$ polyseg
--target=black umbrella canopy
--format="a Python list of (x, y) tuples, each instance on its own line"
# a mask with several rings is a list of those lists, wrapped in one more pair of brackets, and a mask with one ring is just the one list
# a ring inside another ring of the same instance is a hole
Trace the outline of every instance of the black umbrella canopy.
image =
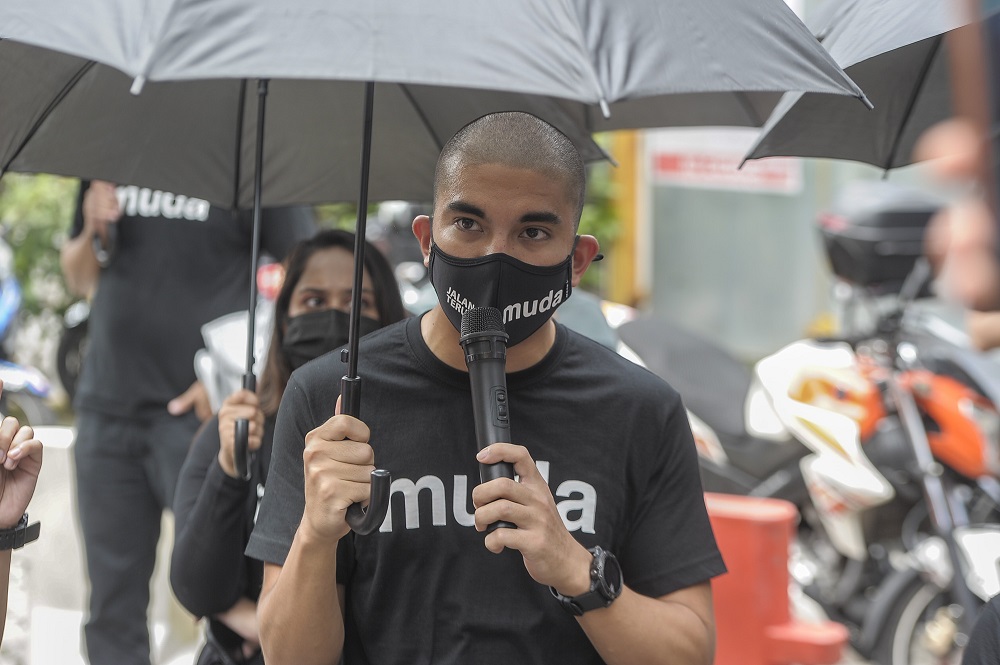
[[(258, 94), (255, 81), (221, 79), (147, 84), (140, 95), (129, 94), (131, 79), (108, 66), (13, 41), (1, 40), (0, 53), (0, 171), (41, 172), (114, 181), (187, 194), (226, 207), (252, 208)], [(357, 200), (359, 185), (365, 83), (334, 81), (274, 80), (268, 86), (264, 139), (262, 199), (264, 206)], [(400, 199), (430, 200), (435, 161), (445, 141), (466, 122), (496, 110), (523, 110), (542, 117), (566, 133), (589, 162), (606, 158), (589, 133), (557, 100), (523, 94), (395, 84), (377, 84), (369, 196), (374, 200)]]
[(746, 159), (779, 156), (821, 157), (858, 161), (886, 169), (912, 164), (912, 149), (920, 135), (932, 125), (952, 115), (951, 84), (947, 49), (944, 44), (944, 35), (968, 22), (959, 15), (955, 3), (938, 0), (851, 0), (831, 14), (828, 21), (816, 27), (824, 34), (823, 44), (868, 95), (875, 108), (870, 111), (828, 95), (789, 93), (783, 97), (747, 154)]

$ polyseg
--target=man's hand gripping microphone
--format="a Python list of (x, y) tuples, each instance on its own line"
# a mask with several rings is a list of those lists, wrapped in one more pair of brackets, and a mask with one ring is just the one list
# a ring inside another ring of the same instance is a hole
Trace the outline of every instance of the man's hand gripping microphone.
[[(510, 421), (505, 369), (507, 340), (508, 336), (504, 329), (501, 312), (497, 308), (489, 307), (473, 308), (467, 310), (462, 316), (460, 344), (463, 348), (470, 378), (477, 443), (479, 451), (495, 442), (510, 442)], [(504, 462), (492, 464), (480, 464), (481, 482), (486, 482), (499, 478), (514, 478), (513, 464)], [(488, 526), (487, 534), (497, 528), (516, 528), (514, 524), (499, 521)]]

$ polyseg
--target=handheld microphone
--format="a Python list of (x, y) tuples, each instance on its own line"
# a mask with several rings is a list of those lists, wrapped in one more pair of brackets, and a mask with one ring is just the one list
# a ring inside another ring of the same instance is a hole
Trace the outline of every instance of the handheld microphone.
[[(460, 343), (463, 348), (470, 378), (477, 443), (479, 451), (495, 442), (510, 442), (510, 421), (505, 369), (507, 335), (504, 329), (501, 312), (495, 307), (472, 307), (462, 314)], [(480, 464), (480, 474), (482, 483), (499, 478), (514, 478), (513, 465), (505, 462), (491, 464)], [(487, 534), (497, 528), (516, 528), (514, 524), (502, 520), (487, 527)]]

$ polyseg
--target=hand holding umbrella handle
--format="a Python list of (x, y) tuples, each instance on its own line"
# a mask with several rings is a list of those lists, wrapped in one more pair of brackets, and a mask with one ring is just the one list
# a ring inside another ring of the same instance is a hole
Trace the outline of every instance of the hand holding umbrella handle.
[[(352, 530), (359, 535), (367, 535), (379, 528), (384, 521), (389, 508), (391, 489), (391, 475), (388, 470), (377, 469), (371, 472), (371, 483), (369, 503), (367, 509), (360, 504), (354, 504), (349, 507), (347, 513), (347, 521)], [(345, 375), (341, 381), (341, 412), (357, 418), (360, 414), (360, 404), (361, 384), (360, 377), (351, 378)]]
[(103, 242), (101, 238), (96, 232), (92, 237), (92, 246), (94, 254), (100, 267), (105, 268), (109, 266), (113, 260), (116, 254), (118, 242), (118, 229), (117, 224), (107, 224), (105, 231), (105, 238)]
[[(252, 452), (249, 448), (249, 421), (245, 419), (239, 419), (235, 421), (234, 444), (234, 467), (238, 477), (248, 482), (251, 476), (250, 472)], [(255, 377), (253, 373), (248, 373), (243, 376), (242, 388), (255, 392)]]

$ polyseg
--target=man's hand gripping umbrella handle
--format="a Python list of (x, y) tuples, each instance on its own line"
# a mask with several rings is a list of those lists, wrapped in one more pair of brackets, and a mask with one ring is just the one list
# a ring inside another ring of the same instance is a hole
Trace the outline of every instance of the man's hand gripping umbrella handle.
[[(367, 535), (379, 528), (384, 521), (389, 508), (390, 499), (391, 475), (388, 470), (377, 469), (371, 472), (371, 485), (369, 502), (367, 508), (357, 503), (350, 506), (347, 512), (347, 521), (352, 530), (359, 535)], [(360, 417), (361, 378), (345, 376), (341, 380), (341, 412), (356, 418)]]

